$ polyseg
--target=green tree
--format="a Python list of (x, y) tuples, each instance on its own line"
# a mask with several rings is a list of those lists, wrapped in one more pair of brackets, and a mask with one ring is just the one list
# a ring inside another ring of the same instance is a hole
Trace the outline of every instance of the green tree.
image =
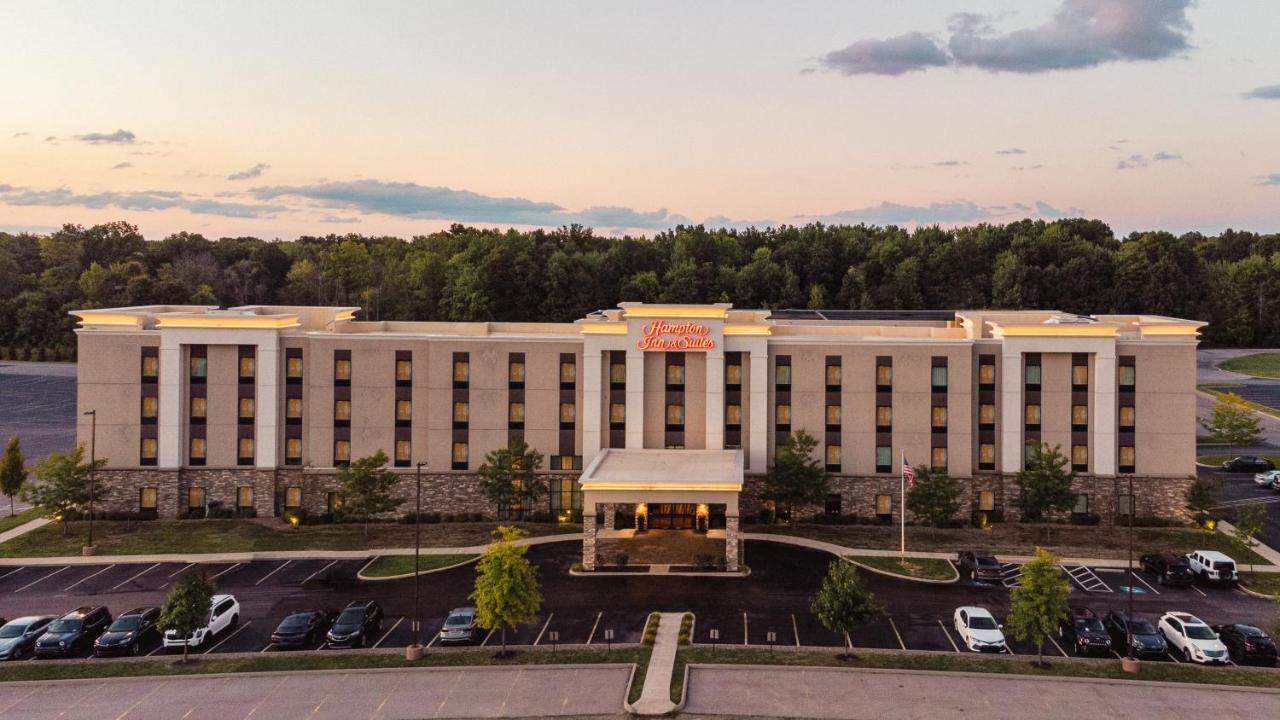
[(1195, 523), (1203, 529), (1207, 529), (1209, 521), (1213, 519), (1212, 511), (1218, 503), (1219, 485), (1215, 479), (1207, 477), (1195, 477), (1184, 494), (1185, 507)]
[[(1062, 454), (1059, 446), (1050, 447), (1046, 444), (1032, 440), (1027, 443), (1031, 449), (1024, 468), (1017, 473), (1016, 482), (1020, 490), (1018, 504), (1025, 520), (1043, 520), (1046, 512), (1070, 510), (1074, 504), (1072, 489), (1074, 474), (1067, 470), (1067, 460)], [(1051, 528), (1046, 523), (1047, 543), (1051, 535)]]
[(518, 504), (524, 514), (530, 512), (535, 501), (546, 492), (545, 482), (536, 473), (541, 467), (544, 456), (532, 448), (520, 437), (512, 439), (507, 447), (487, 453), (484, 462), (477, 470), (480, 488), (485, 497), (495, 504), (500, 516)]
[(506, 631), (508, 627), (514, 630), (518, 625), (532, 621), (541, 608), (542, 598), (536, 570), (525, 556), (528, 547), (513, 544), (525, 534), (516, 527), (500, 526), (495, 531), (496, 541), (490, 544), (477, 562), (475, 586), (470, 598), (476, 604), (476, 622), (479, 627), (490, 630), (501, 629), (501, 658), (506, 656)]
[(1214, 441), (1226, 444), (1228, 455), (1232, 454), (1232, 447), (1256, 445), (1261, 441), (1260, 421), (1253, 413), (1244, 399), (1235, 393), (1227, 393), (1214, 400), (1210, 419), (1200, 421), (1205, 430), (1209, 432)]
[(336, 478), (341, 487), (340, 495), (341, 503), (335, 512), (341, 517), (349, 517), (361, 519), (364, 525), (364, 538), (368, 540), (369, 522), (373, 516), (392, 511), (403, 503), (405, 499), (393, 497), (392, 491), (398, 481), (395, 474), (386, 467), (389, 458), (380, 450), (372, 455), (352, 461), (349, 465), (338, 469)]
[[(84, 451), (82, 446), (76, 446), (72, 451), (54, 452), (37, 462), (35, 466), (36, 483), (25, 486), (23, 497), (44, 516), (62, 523), (64, 537), (67, 533), (70, 514), (88, 504), (90, 499), (89, 484), (90, 465), (84, 461)], [(104, 466), (107, 459), (98, 459), (94, 465), (95, 470)]]
[(915, 467), (916, 482), (907, 493), (907, 507), (909, 511), (929, 524), (937, 527), (954, 518), (961, 508), (960, 496), (961, 492), (960, 484), (944, 471), (922, 466)]
[(810, 610), (823, 626), (845, 639), (844, 655), (851, 655), (852, 649), (848, 634), (858, 626), (872, 621), (882, 613), (882, 608), (876, 601), (873, 594), (863, 587), (853, 564), (843, 560), (835, 560), (830, 563), (819, 592), (811, 601)]
[(764, 497), (791, 511), (791, 523), (795, 522), (796, 510), (804, 505), (821, 502), (828, 492), (829, 476), (824, 467), (814, 456), (818, 441), (803, 429), (790, 435), (776, 453), (774, 464), (766, 476)]
[(1010, 611), (1007, 622), (1010, 635), (1018, 641), (1030, 641), (1036, 644), (1038, 651), (1037, 664), (1043, 666), (1043, 643), (1049, 635), (1068, 614), (1067, 598), (1070, 591), (1070, 584), (1063, 576), (1058, 565), (1060, 558), (1037, 546), (1033, 559), (1023, 565), (1019, 585), (1010, 592)]
[(1262, 532), (1268, 516), (1267, 507), (1261, 503), (1252, 503), (1240, 507), (1232, 527), (1232, 537), (1235, 542), (1249, 559), (1250, 572), (1253, 571), (1253, 558), (1255, 554), (1252, 549), (1259, 543), (1255, 540), (1255, 536)]
[(20, 443), (19, 437), (15, 435), (8, 440), (3, 455), (0, 459), (0, 491), (10, 498), (11, 516), (14, 512), (14, 498), (22, 489), (28, 476)]
[[(162, 632), (173, 631), (178, 637), (190, 639), (197, 629), (201, 628), (208, 622), (211, 610), (211, 602), (215, 589), (213, 582), (202, 572), (185, 572), (177, 578), (162, 605), (158, 625)], [(182, 662), (187, 662), (188, 652), (188, 645), (184, 642)]]

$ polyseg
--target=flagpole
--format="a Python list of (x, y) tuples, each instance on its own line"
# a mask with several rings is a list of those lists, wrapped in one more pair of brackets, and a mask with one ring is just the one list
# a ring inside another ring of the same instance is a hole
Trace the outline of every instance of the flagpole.
[(905, 514), (906, 510), (905, 505), (905, 452), (903, 449), (900, 453), (900, 506), (899, 510), (900, 516), (900, 559), (905, 560)]

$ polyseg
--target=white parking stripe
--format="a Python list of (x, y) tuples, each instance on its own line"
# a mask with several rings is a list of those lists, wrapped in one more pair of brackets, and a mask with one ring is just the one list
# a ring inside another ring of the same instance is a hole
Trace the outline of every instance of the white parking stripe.
[(480, 646), (485, 646), (496, 630), (497, 629), (491, 629), (482, 642)]
[(68, 569), (71, 566), (64, 566), (47, 574), (36, 580), (24, 586), (13, 591), (15, 593), (23, 591), (43, 581)]
[(188, 563), (187, 565), (175, 571), (167, 576), (167, 578), (172, 578), (182, 572), (194, 566), (196, 563)]
[(255, 586), (259, 586), (273, 575), (291, 563), (291, 560), (286, 560), (281, 565), (277, 567), (255, 583)]
[(274, 648), (274, 643), (270, 643), (258, 652), (263, 653), (265, 653), (269, 651), (273, 646)]
[(587, 639), (586, 644), (591, 644), (593, 638), (603, 613), (603, 611), (599, 611)]
[(222, 645), (250, 625), (253, 621), (246, 621), (236, 628), (236, 629), (221, 640), (201, 653), (202, 654), (208, 654)]
[(426, 645), (428, 648), (433, 646), (440, 638), (440, 632), (435, 632), (432, 636)]
[(6, 573), (2, 575), (0, 575), (0, 579), (3, 579), (20, 571), (26, 568), (24, 567), (19, 567)]
[(320, 574), (337, 564), (338, 560), (334, 560), (319, 570), (306, 577), (300, 584), (304, 584), (308, 582)]
[(402, 615), (384, 634), (372, 645), (372, 649), (378, 648), (381, 643), (402, 623), (405, 618)]
[(148, 657), (154, 655), (164, 649), (163, 642), (147, 654)]
[(64, 589), (63, 592), (67, 592), (71, 590), (82, 583), (115, 567), (115, 564), (111, 564), (86, 577), (79, 580)]
[(1198, 593), (1203, 597), (1207, 597), (1207, 594), (1205, 593), (1193, 584), (1189, 586), (1190, 588)]
[(548, 615), (548, 616), (541, 630), (535, 639), (533, 643), (534, 646), (537, 646), (544, 635), (551, 621), (554, 616), (554, 611)]
[(797, 647), (801, 646), (796, 619), (794, 614), (791, 614), (791, 618), (795, 640), (795, 643)]
[(1062, 647), (1056, 641), (1051, 635), (1047, 636), (1047, 637), (1056, 649), (1061, 653), (1063, 657), (1068, 657), (1068, 655)]
[(1167, 655), (1170, 659), (1176, 663), (1181, 664), (1181, 661), (1174, 654), (1172, 650), (1167, 651)]
[(744, 640), (743, 645), (749, 645), (748, 638), (748, 621), (747, 614), (744, 610), (743, 614), (744, 628)]
[(902, 637), (895, 624), (891, 616), (888, 617), (889, 623), (900, 646), (900, 649), (905, 650), (905, 644)]
[(241, 563), (237, 562), (232, 565), (231, 566), (212, 576), (211, 579), (216, 579), (220, 577), (241, 566)]
[(159, 566), (162, 563), (156, 563), (149, 567), (111, 588), (113, 591), (133, 581), (134, 580)]
[(1135, 571), (1131, 574), (1135, 578), (1145, 586), (1152, 592), (1156, 594), (1156, 595), (1160, 595), (1160, 592), (1154, 587), (1148, 583)]
[(957, 645), (949, 632), (948, 632), (946, 627), (940, 619), (936, 621), (942, 630), (944, 634), (947, 638), (956, 653), (961, 653)]

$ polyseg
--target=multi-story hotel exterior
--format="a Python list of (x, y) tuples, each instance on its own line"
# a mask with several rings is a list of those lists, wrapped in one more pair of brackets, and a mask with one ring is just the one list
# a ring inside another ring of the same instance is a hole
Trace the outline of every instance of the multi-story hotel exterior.
[[(739, 513), (755, 514), (762, 480), (777, 445), (802, 428), (818, 439), (821, 458), (833, 479), (826, 505), (809, 511), (891, 519), (901, 511), (897, 489), (901, 459), (945, 470), (963, 483), (967, 509), (1015, 517), (1016, 474), (1032, 439), (1061, 447), (1077, 476), (1077, 515), (1110, 521), (1118, 514), (1177, 516), (1188, 477), (1194, 473), (1196, 343), (1201, 322), (1145, 315), (1082, 316), (1046, 311), (742, 311), (726, 305), (623, 304), (571, 323), (366, 322), (355, 319), (357, 308), (155, 306), (79, 311), (78, 440), (90, 442), (87, 411), (96, 410), (96, 456), (108, 460), (101, 475), (111, 508), (172, 516), (212, 504), (274, 516), (292, 508), (323, 514), (335, 500), (335, 467), (382, 449), (406, 478), (400, 489), (407, 495), (418, 463), (425, 463), (424, 508), (441, 513), (496, 513), (478, 490), (474, 472), (489, 452), (520, 436), (545, 455), (550, 494), (544, 509), (561, 516), (585, 508), (587, 536), (594, 536), (597, 506), (621, 506), (655, 526), (709, 523), (736, 536)], [(604, 512), (605, 528), (613, 528), (614, 512)], [(1135, 477), (1134, 499), (1126, 491), (1129, 475)]]

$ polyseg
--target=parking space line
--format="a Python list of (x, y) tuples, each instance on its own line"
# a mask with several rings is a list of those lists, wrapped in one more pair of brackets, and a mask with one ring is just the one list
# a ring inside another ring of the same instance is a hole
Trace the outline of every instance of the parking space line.
[(161, 644), (147, 654), (148, 657), (154, 655), (164, 649), (163, 641)]
[(1177, 659), (1177, 657), (1171, 652), (1173, 651), (1168, 651), (1167, 656), (1176, 663), (1181, 664), (1181, 661)]
[(888, 620), (892, 630), (902, 650), (906, 650), (904, 641), (894, 622), (892, 617), (889, 615)]
[(585, 644), (591, 644), (593, 638), (603, 613), (603, 611), (599, 611), (597, 615)]
[(951, 635), (947, 630), (945, 626), (940, 619), (936, 621), (943, 632), (952, 646), (954, 651), (957, 653), (961, 653), (958, 647)]
[(291, 563), (291, 560), (287, 560), (277, 567), (255, 583), (255, 586), (259, 586), (273, 575), (278, 572)]
[(1140, 574), (1135, 571), (1130, 574), (1145, 586), (1152, 592), (1157, 595), (1160, 595), (1160, 592), (1154, 587), (1143, 579)]
[(534, 646), (537, 646), (544, 635), (551, 621), (554, 616), (554, 611), (548, 615), (548, 616), (542, 628), (535, 639), (533, 643)]
[(274, 643), (269, 643), (269, 644), (265, 646), (262, 650), (259, 651), (259, 653), (265, 653), (269, 651), (270, 649), (274, 647)]
[(210, 579), (216, 579), (220, 577), (241, 566), (241, 563), (237, 562), (220, 572), (212, 576)]
[(145, 569), (111, 588), (112, 591), (118, 589), (159, 566), (162, 563), (155, 563), (155, 564)]
[(1193, 584), (1189, 586), (1190, 588), (1198, 593), (1203, 597), (1207, 597), (1207, 594), (1205, 593)]
[(744, 640), (743, 645), (749, 645), (748, 626), (748, 619), (746, 611), (743, 612), (744, 630)]
[(793, 632), (795, 639), (795, 643), (797, 647), (801, 646), (798, 630), (797, 622), (794, 614), (791, 614), (791, 620), (793, 628)]
[(299, 583), (303, 585), (311, 580), (320, 574), (337, 564), (338, 560), (334, 560), (327, 565), (308, 576)]
[(439, 640), (440, 636), (440, 632), (438, 631), (433, 634), (431, 638), (426, 645), (427, 648), (431, 647)]
[(115, 567), (115, 564), (111, 564), (88, 576), (77, 581), (64, 589), (63, 592), (67, 592), (71, 590), (82, 583)]
[(166, 576), (170, 579), (182, 572), (194, 566), (196, 563), (189, 563), (184, 567), (181, 568)]
[(482, 642), (480, 646), (485, 646), (496, 630), (496, 629), (491, 629)]
[(19, 567), (15, 569), (8, 572), (3, 575), (0, 575), (0, 579), (3, 579), (20, 571), (26, 568), (24, 567)]
[(24, 586), (13, 591), (14, 593), (21, 592), (43, 581), (68, 569), (71, 566), (64, 566), (47, 574), (36, 580)]
[(1048, 635), (1047, 637), (1057, 650), (1061, 653), (1063, 657), (1068, 657), (1068, 655), (1062, 647), (1056, 641), (1052, 636), (1053, 635)]
[(250, 625), (253, 622), (250, 620), (243, 623), (220, 641), (201, 653), (202, 654), (208, 654), (222, 645)]
[(402, 615), (372, 646), (372, 650), (378, 648), (381, 643), (402, 623), (405, 618)]

